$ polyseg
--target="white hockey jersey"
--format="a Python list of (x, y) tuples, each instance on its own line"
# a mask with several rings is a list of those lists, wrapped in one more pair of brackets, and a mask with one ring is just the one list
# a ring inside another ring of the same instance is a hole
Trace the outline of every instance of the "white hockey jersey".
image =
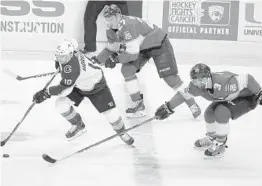
[(59, 85), (49, 87), (48, 92), (51, 95), (67, 96), (68, 95), (72, 92), (73, 88), (75, 87), (79, 89), (83, 92), (89, 93), (93, 93), (91, 92), (98, 87), (95, 86), (103, 86), (105, 83), (104, 75), (103, 74), (102, 69), (92, 64), (82, 53), (78, 52), (74, 54), (74, 55), (68, 63), (61, 65), (61, 76), (62, 78)]

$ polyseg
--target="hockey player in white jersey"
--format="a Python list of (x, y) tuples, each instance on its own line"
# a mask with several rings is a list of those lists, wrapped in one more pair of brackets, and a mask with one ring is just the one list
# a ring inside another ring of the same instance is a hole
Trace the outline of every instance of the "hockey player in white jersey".
[[(41, 90), (34, 94), (33, 99), (37, 104), (41, 103), (52, 96), (58, 96), (55, 103), (56, 107), (64, 118), (72, 125), (71, 129), (65, 134), (69, 141), (81, 135), (85, 132), (85, 125), (79, 113), (76, 112), (73, 106), (78, 106), (85, 97), (90, 99), (90, 100), (99, 113), (103, 114), (116, 132), (121, 133), (125, 128), (124, 122), (117, 109), (109, 87), (108, 86), (102, 70), (98, 67), (93, 65), (82, 53), (78, 51), (78, 42), (74, 39), (71, 40), (65, 40), (62, 44), (58, 45), (55, 53), (56, 61), (56, 67), (60, 68), (61, 78), (60, 84)], [(133, 144), (134, 140), (131, 136), (126, 133), (124, 133), (119, 136), (125, 143), (129, 145)]]

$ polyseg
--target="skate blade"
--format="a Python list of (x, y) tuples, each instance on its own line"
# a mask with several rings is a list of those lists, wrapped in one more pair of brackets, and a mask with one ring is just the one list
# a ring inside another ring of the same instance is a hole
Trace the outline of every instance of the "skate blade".
[(147, 115), (145, 111), (139, 111), (135, 113), (126, 113), (126, 117), (131, 119), (134, 118), (138, 118), (145, 117)]
[(193, 146), (194, 149), (201, 151), (207, 150), (209, 147), (199, 147)]
[(128, 140), (125, 140), (120, 137), (121, 140), (126, 144), (130, 146), (132, 146), (134, 143), (134, 139), (133, 138)]
[(224, 153), (214, 156), (206, 156), (204, 153), (204, 159), (210, 160), (215, 159), (219, 159), (223, 157), (224, 157)]
[(201, 114), (201, 112), (195, 112), (197, 113), (192, 113), (192, 115), (194, 119), (198, 119)]
[(86, 133), (86, 131), (88, 130), (84, 129), (82, 130), (75, 135), (75, 136), (71, 138), (67, 138), (67, 139), (69, 142), (74, 140), (81, 136), (85, 133)]

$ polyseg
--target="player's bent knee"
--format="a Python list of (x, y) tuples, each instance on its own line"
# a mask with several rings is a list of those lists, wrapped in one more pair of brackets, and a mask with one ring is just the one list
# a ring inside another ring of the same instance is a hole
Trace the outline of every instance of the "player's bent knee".
[(163, 77), (164, 80), (171, 88), (176, 89), (180, 86), (181, 86), (183, 82), (182, 83), (181, 78), (177, 75), (174, 74), (170, 75)]
[(204, 116), (205, 122), (210, 124), (215, 122), (216, 120), (215, 114), (213, 110), (214, 109), (209, 108), (207, 109), (206, 110), (204, 114)]
[(123, 74), (124, 78), (128, 78), (134, 76), (136, 73), (138, 69), (133, 65), (129, 63), (125, 63), (127, 64), (123, 64), (121, 70), (122, 76)]
[(120, 114), (117, 108), (115, 108), (117, 107), (113, 108), (105, 112), (103, 112), (103, 114), (110, 123), (113, 123), (119, 120), (120, 118), (121, 120), (121, 118)]
[(65, 113), (69, 111), (71, 106), (73, 105), (73, 102), (67, 97), (58, 97), (55, 102), (55, 106), (57, 110), (61, 113)]
[(252, 101), (247, 99), (248, 98), (238, 98), (238, 99), (234, 101), (234, 103), (235, 105), (230, 106), (230, 110), (232, 115), (232, 119), (234, 120), (251, 111), (252, 109), (253, 111), (253, 105)]
[(231, 111), (226, 106), (222, 105), (218, 105), (215, 110), (215, 112), (216, 122), (221, 123), (228, 123), (231, 117)]

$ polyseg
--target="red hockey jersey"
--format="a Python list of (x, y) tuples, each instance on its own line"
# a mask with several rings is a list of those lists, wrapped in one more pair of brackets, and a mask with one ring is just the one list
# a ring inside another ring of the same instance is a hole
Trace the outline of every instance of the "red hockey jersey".
[[(107, 34), (108, 43), (106, 47), (98, 56), (98, 60), (104, 63), (111, 53), (114, 52), (119, 52), (120, 48), (120, 45), (124, 45), (126, 47), (125, 51), (118, 56), (120, 63), (124, 63), (136, 60), (140, 51), (143, 50), (152, 48), (160, 46), (167, 34), (161, 29), (156, 26), (149, 23), (137, 17), (123, 15), (123, 16), (119, 23), (119, 28), (116, 32), (109, 27), (106, 32)], [(109, 52), (104, 50), (109, 50)]]

